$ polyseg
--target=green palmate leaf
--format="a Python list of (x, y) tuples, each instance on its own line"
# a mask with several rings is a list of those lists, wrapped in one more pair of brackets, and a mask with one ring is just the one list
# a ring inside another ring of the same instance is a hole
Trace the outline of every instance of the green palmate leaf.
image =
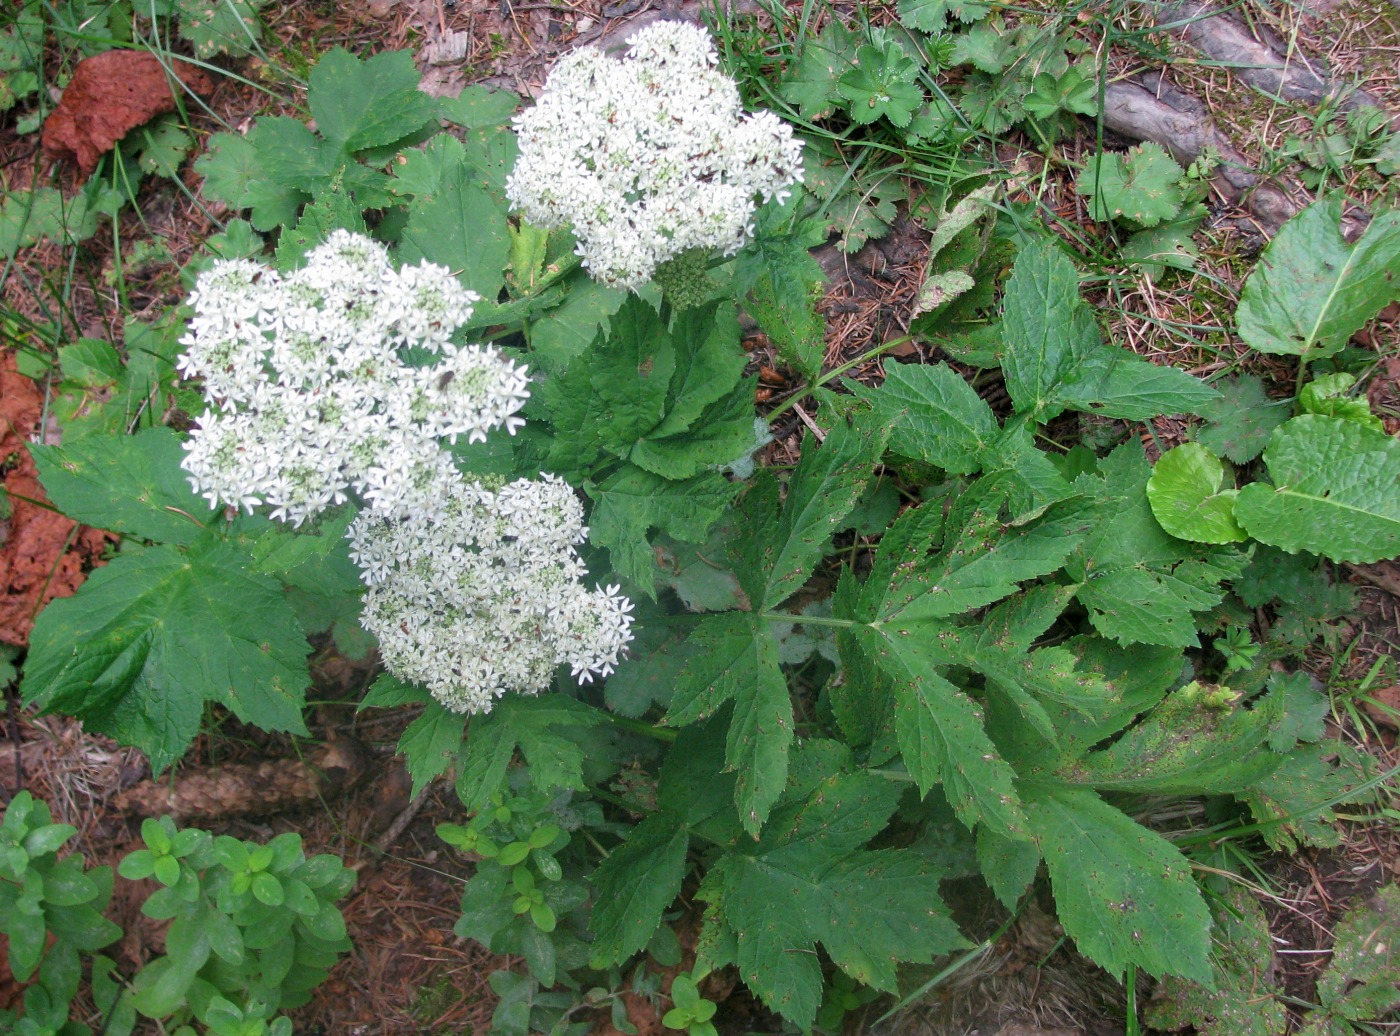
[(786, 784), (789, 750), (794, 734), (792, 703), (779, 662), (778, 645), (766, 627), (756, 617), (740, 613), (729, 613), (704, 620), (688, 639), (695, 651), (678, 680), (667, 722), (679, 726), (709, 717), (727, 702), (733, 701), (725, 752), (726, 768), (736, 772), (735, 803), (746, 831), (756, 836)]
[(961, 820), (970, 827), (979, 822), (1008, 838), (1026, 838), (1025, 819), (1013, 786), (1014, 773), (983, 730), (981, 708), (941, 674), (936, 662), (929, 659), (910, 638), (917, 632), (906, 627), (857, 629), (854, 638), (865, 656), (874, 660), (892, 685), (894, 722), (901, 755), (922, 796), (938, 784)]
[(155, 428), (134, 436), (90, 437), (65, 447), (31, 446), (31, 451), (50, 500), (69, 517), (85, 524), (163, 543), (190, 545), (215, 517), (208, 502), (194, 494), (180, 465), (184, 455), (179, 435), (165, 428)]
[(1348, 420), (1377, 431), (1384, 431), (1383, 423), (1372, 412), (1366, 398), (1350, 394), (1357, 379), (1349, 373), (1343, 372), (1316, 378), (1302, 388), (1298, 396), (1298, 403), (1305, 413)]
[(141, 147), (137, 159), (142, 172), (174, 178), (193, 144), (193, 139), (181, 126), (172, 112), (142, 127), (131, 139)]
[(950, 63), (957, 65), (970, 65), (990, 75), (997, 75), (1006, 69), (1015, 58), (1015, 50), (1012, 36), (989, 23), (983, 23), (955, 37)]
[(872, 852), (862, 847), (883, 828), (899, 799), (899, 788), (876, 777), (855, 775), (826, 778), (805, 801), (783, 810), (759, 843), (722, 857), (706, 882), (717, 909), (706, 924), (711, 931), (720, 924), (734, 936), (735, 959), (743, 979), (770, 1007), (804, 1029), (811, 1025), (821, 1002), (822, 976), (816, 949), (819, 942), (836, 965), (858, 981), (885, 991), (895, 990), (895, 964), (901, 961), (927, 962), (935, 955), (966, 945), (942, 909), (938, 875), (913, 854), (890, 850)]
[(421, 714), (412, 721), (401, 736), (397, 746), (399, 753), (405, 757), (407, 770), (412, 780), (412, 794), (417, 795), (430, 781), (444, 772), (450, 767), (461, 746), (467, 719), (467, 715), (450, 711), (435, 701), (429, 701)]
[(1178, 182), (1185, 173), (1160, 144), (1148, 142), (1131, 149), (1126, 154), (1100, 153), (1090, 159), (1077, 183), (1077, 192), (1091, 198), (1090, 215), (1100, 221), (1122, 218), (1147, 228), (1176, 216), (1185, 201)]
[(349, 153), (392, 145), (420, 131), (440, 114), (437, 100), (418, 89), (420, 78), (409, 51), (394, 51), (377, 54), (363, 61), (340, 47), (325, 53), (310, 74), (307, 99), (319, 132), (335, 149)]
[(126, 551), (90, 576), (76, 596), (53, 602), (40, 616), (33, 632), (22, 691), (27, 702), (79, 716), (88, 728), (141, 748), (159, 771), (179, 757), (198, 731), (206, 700), (228, 707), (239, 719), (266, 729), (305, 733), (300, 711), (308, 681), (306, 641), (275, 580), (253, 573), (251, 559), (243, 550), (206, 538), (187, 553), (168, 547)]
[(175, 0), (170, 6), (172, 13), (178, 15), (179, 35), (193, 45), (198, 56), (207, 57), (221, 53), (237, 56), (249, 55), (261, 36), (261, 25), (257, 12), (267, 5), (268, 0)]
[(1075, 765), (1060, 769), (1059, 776), (1066, 781), (1105, 790), (1161, 793), (1214, 794), (1240, 791), (1258, 782), (1277, 767), (1281, 758), (1269, 749), (1268, 740), (1283, 722), (1286, 703), (1284, 693), (1268, 693), (1250, 708), (1242, 707), (1228, 689), (1192, 682), (1170, 695), (1137, 724), (1104, 749), (1086, 754)]
[(1081, 952), (1112, 974), (1121, 976), (1131, 964), (1157, 977), (1172, 974), (1202, 982), (1210, 981), (1210, 916), (1184, 857), (1165, 839), (1134, 822), (1089, 790), (1032, 786), (1023, 790), (1028, 819), (1047, 865), (1060, 921)]
[(1317, 743), (1325, 736), (1325, 722), (1330, 712), (1330, 702), (1327, 696), (1314, 689), (1312, 677), (1303, 670), (1291, 674), (1275, 673), (1269, 677), (1268, 686), (1271, 695), (1281, 698), (1283, 713), (1281, 720), (1270, 733), (1269, 744), (1274, 751), (1284, 753), (1291, 751), (1299, 742)]
[(1207, 421), (1197, 434), (1197, 441), (1215, 453), (1238, 464), (1245, 464), (1258, 456), (1267, 444), (1274, 429), (1292, 416), (1289, 400), (1270, 400), (1265, 393), (1262, 381), (1252, 374), (1215, 382), (1221, 397), (1200, 407), (1195, 412)]
[(672, 481), (629, 464), (596, 487), (585, 487), (594, 505), (589, 517), (590, 541), (609, 550), (615, 570), (649, 595), (655, 595), (657, 558), (647, 536), (651, 529), (660, 529), (674, 538), (689, 543), (703, 543), (714, 524), (723, 516), (737, 487), (714, 471), (683, 481)]
[(1212, 899), (1210, 904), (1215, 946), (1212, 965), (1213, 988), (1170, 976), (1165, 978), (1147, 1006), (1145, 1018), (1152, 1027), (1176, 1032), (1192, 1024), (1201, 1036), (1274, 1036), (1288, 1030), (1286, 1010), (1280, 1000), (1263, 994), (1271, 986), (1274, 956), (1267, 919), (1255, 896), (1239, 885), (1229, 885), (1222, 899)]
[(545, 791), (584, 788), (582, 773), (585, 752), (573, 738), (604, 720), (597, 711), (574, 699), (555, 694), (532, 697), (511, 694), (500, 699), (489, 713), (476, 715), (461, 752), (457, 788), (462, 801), (471, 811), (483, 808), (505, 780), (513, 756), (518, 749), (530, 770), (532, 786)]
[(831, 539), (864, 491), (884, 447), (886, 431), (860, 422), (853, 426), (837, 422), (818, 449), (804, 448), (798, 465), (788, 483), (786, 497), (779, 520), (760, 553), (768, 575), (761, 606), (771, 609), (777, 607), (804, 584), (820, 559), (831, 551)]
[(463, 162), (446, 171), (435, 191), (418, 195), (410, 207), (398, 257), (407, 262), (426, 260), (447, 266), (469, 288), (489, 302), (494, 301), (502, 288), (510, 247), (504, 211), (490, 194), (477, 184), (474, 172)]
[(629, 957), (645, 948), (659, 925), (663, 911), (677, 898), (686, 871), (685, 860), (689, 840), (686, 826), (674, 816), (665, 812), (646, 818), (594, 872), (591, 879), (595, 889), (590, 929), (595, 936), (591, 949), (593, 968), (624, 963)]
[(884, 117), (897, 127), (907, 126), (925, 100), (923, 89), (915, 82), (919, 68), (899, 45), (891, 41), (882, 46), (864, 45), (857, 49), (854, 67), (848, 68), (837, 81), (836, 91), (849, 102), (848, 110), (852, 120), (860, 124), (873, 123)]
[(808, 40), (778, 88), (780, 96), (796, 106), (802, 119), (814, 120), (827, 116), (840, 96), (836, 93), (836, 81), (852, 66), (858, 38), (838, 19), (831, 18), (818, 36)]
[(1400, 555), (1400, 442), (1382, 432), (1338, 418), (1303, 415), (1275, 429), (1264, 457), (1273, 485), (1253, 483), (1241, 490), (1235, 509), (1235, 519), (1252, 537), (1292, 553), (1303, 549), (1337, 561), (1370, 562)]
[(1222, 599), (1221, 581), (1239, 575), (1246, 558), (1235, 550), (1195, 546), (1166, 534), (1153, 515), (1145, 491), (1151, 471), (1140, 445), (1126, 442), (1100, 463), (1102, 477), (1085, 475), (1076, 480), (1075, 487), (1085, 493), (1094, 528), (1065, 566), (1071, 578), (1082, 585), (1077, 597), (1089, 610), (1091, 621), (1101, 633), (1122, 643), (1139, 643), (1190, 648), (1199, 643), (1192, 614), (1212, 607)]
[(1159, 459), (1147, 484), (1146, 491), (1154, 515), (1165, 530), (1173, 536), (1190, 541), (1218, 544), (1243, 541), (1247, 538), (1234, 519), (1233, 510), (1238, 491), (1228, 484), (1223, 464), (1199, 443), (1188, 443), (1170, 450)]
[(1286, 223), (1265, 250), (1244, 286), (1236, 316), (1239, 334), (1251, 347), (1266, 352), (1315, 358), (1340, 352), (1352, 335), (1389, 303), (1400, 297), (1400, 279), (1393, 273), (1400, 264), (1400, 210), (1389, 210), (1376, 216), (1355, 246), (1347, 243), (1340, 231), (1341, 197), (1312, 204)]
[(1400, 929), (1400, 884), (1382, 887), (1374, 896), (1352, 908), (1337, 927), (1332, 955), (1327, 969), (1319, 981), (1317, 994), (1323, 1008), (1336, 1018), (1365, 1021), (1384, 1018), (1400, 1006), (1400, 946), (1394, 936)]
[(314, 193), (330, 182), (340, 158), (301, 122), (288, 116), (259, 119), (245, 136), (218, 133), (210, 142), (210, 151), (196, 162), (195, 169), (206, 177), (205, 190), (236, 207), (251, 209), (250, 221), (256, 229), (266, 232), (294, 222), (302, 205), (311, 200)]

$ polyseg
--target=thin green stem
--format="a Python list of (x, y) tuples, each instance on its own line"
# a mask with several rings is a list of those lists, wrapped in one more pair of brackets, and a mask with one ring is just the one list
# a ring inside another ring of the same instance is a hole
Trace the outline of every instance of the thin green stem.
[(603, 713), (612, 724), (621, 729), (640, 734), (665, 742), (672, 742), (676, 740), (679, 731), (671, 728), (660, 727), (638, 720), (625, 717), (610, 713)]
[(768, 420), (771, 422), (796, 405), (817, 389), (822, 387), (849, 370), (865, 363), (890, 349), (914, 340), (917, 336), (910, 334), (892, 339), (852, 360), (833, 369), (820, 377), (813, 383), (786, 400), (768, 415)]
[(810, 616), (781, 612), (766, 611), (758, 613), (759, 617), (766, 620), (798, 625), (824, 626), (838, 628), (853, 628), (867, 624), (853, 620), (830, 617)]
[(981, 956), (990, 951), (1012, 926), (1019, 917), (1020, 910), (1019, 906), (993, 934), (955, 959), (916, 990), (899, 1001), (875, 1022), (877, 1026), (922, 997)]

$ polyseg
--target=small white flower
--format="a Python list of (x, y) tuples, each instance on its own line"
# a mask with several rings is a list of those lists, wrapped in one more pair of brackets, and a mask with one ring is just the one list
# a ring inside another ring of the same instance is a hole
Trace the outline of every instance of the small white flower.
[(801, 180), (801, 141), (773, 114), (744, 115), (736, 84), (715, 69), (717, 58), (707, 32), (691, 24), (661, 21), (633, 35), (626, 59), (614, 61), (595, 48), (581, 48), (555, 65), (538, 104), (515, 119), (521, 152), (506, 187), (509, 200), (533, 222), (548, 227), (571, 226), (578, 239), (578, 253), (594, 278), (635, 289), (649, 280), (657, 265), (690, 249), (717, 249), (730, 256), (747, 240), (756, 198), (782, 197), (792, 184)]
[(574, 548), (585, 539), (581, 504), (566, 482), (546, 474), (539, 480), (517, 480), (492, 493), (479, 483), (458, 483), (432, 517), (419, 512), (392, 520), (363, 513), (350, 528), (351, 553), (368, 587), (361, 623), (378, 638), (385, 665), (403, 679), (421, 683), (447, 708), (461, 712), (488, 712), (495, 700), (507, 692), (538, 694), (548, 686), (556, 667), (565, 663), (581, 682), (613, 672), (631, 638), (632, 604), (613, 587), (589, 592), (580, 582), (587, 573)]
[[(274, 517), (297, 524), (356, 493), (374, 510), (387, 515), (434, 507), (461, 478), (439, 439), (479, 441), (497, 427), (513, 434), (524, 422), (517, 414), (529, 396), (527, 372), (490, 347), (454, 345), (449, 338), (469, 318), (478, 295), (462, 287), (445, 267), (427, 263), (395, 271), (382, 244), (339, 229), (310, 254), (306, 266), (284, 277), (250, 260), (221, 261), (200, 277), (190, 299), (195, 310), (177, 367), (187, 376), (203, 378), (210, 407), (187, 444), (184, 465), (196, 491), (213, 501), (247, 509), (268, 504)], [(399, 359), (405, 347), (438, 354), (436, 365), (412, 368)]]

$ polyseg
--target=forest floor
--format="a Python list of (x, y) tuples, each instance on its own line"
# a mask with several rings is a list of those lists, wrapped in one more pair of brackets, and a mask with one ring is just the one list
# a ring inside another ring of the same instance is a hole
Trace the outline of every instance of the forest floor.
[[(315, 786), (320, 798), (237, 810), (241, 766), (272, 758), (290, 769), (309, 765), (291, 739), (229, 724), (209, 728), (186, 759), (161, 781), (178, 783), (197, 773), (229, 774), (226, 791), (211, 793), (218, 819), (192, 812), (188, 821), (249, 839), (298, 830), (312, 851), (341, 854), (360, 874), (344, 909), (355, 948), (297, 1017), (298, 1032), (341, 1035), (485, 1033), (495, 1002), (487, 976), (511, 963), (451, 934), (469, 864), (435, 837), (435, 824), (462, 819), (451, 789), (439, 781), (415, 800), (394, 745), (408, 719), (400, 711), (356, 713), (355, 705), (374, 676), (371, 661), (349, 661), (328, 650), (314, 659), (316, 683), (309, 725), (318, 740), (347, 747), (349, 761)], [(362, 55), (389, 49), (413, 49), (430, 91), (450, 94), (470, 82), (536, 95), (554, 59), (579, 45), (616, 41), (662, 10), (645, 0), (508, 3), (504, 0), (308, 0), (267, 6), (268, 53), (276, 63), (302, 73), (327, 49), (340, 45)], [(886, 1025), (911, 1033), (1122, 1033), (1125, 1001), (1122, 989), (1064, 948), (1052, 916), (1032, 910), (980, 959)], [(1204, 375), (1228, 366), (1292, 389), (1290, 365), (1245, 350), (1222, 329), (1246, 275), (1274, 227), (1243, 202), (1216, 194), (1198, 239), (1201, 255), (1195, 276), (1135, 277), (1106, 285), (1099, 299), (1118, 343)], [(198, 203), (199, 178), (187, 164), (182, 187), (151, 177), (112, 235), (99, 235), (83, 247), (65, 304), (84, 334), (120, 341), (122, 315), (155, 316), (178, 302), (185, 291), (175, 273), (225, 214)], [(114, 863), (135, 846), (139, 815), (120, 810), (117, 797), (150, 776), (139, 754), (85, 733), (71, 719), (25, 715), (11, 687), (0, 758), (0, 795), (27, 787), (80, 830), (74, 847), (95, 863)], [(1258, 880), (1268, 893), (1279, 980), (1289, 995), (1308, 1002), (1344, 910), (1380, 886), (1400, 879), (1400, 825), (1357, 817), (1338, 847), (1267, 859)], [(1355, 588), (1356, 606), (1309, 655), (1309, 669), (1334, 696), (1333, 732), (1373, 755), (1385, 769), (1400, 761), (1395, 732), (1400, 706), (1400, 563), (1338, 566), (1337, 579)], [(1253, 31), (1291, 54), (1324, 61), (1333, 78), (1366, 88), (1394, 115), (1400, 112), (1400, 10), (1383, 0), (1343, 0), (1322, 11), (1259, 3), (1247, 5)], [(827, 253), (828, 367), (840, 364), (904, 332), (927, 251), (927, 234), (903, 218), (889, 235), (852, 254)], [(1307, 197), (1286, 143), (1317, 130), (1317, 108), (1268, 99), (1220, 62), (1186, 59), (1188, 44), (1161, 31), (1168, 85), (1200, 98), (1220, 130), (1288, 196)], [(112, 539), (51, 514), (20, 518), (0, 515), (1, 641), (21, 646), (39, 599), (72, 592)], [(1067, 172), (1097, 144), (1088, 122), (1050, 158), (1013, 136), (990, 155), (1029, 199), (1089, 240), (1101, 234)], [(273, 112), (257, 60), (235, 61), (191, 124), (205, 134)], [(1391, 434), (1400, 433), (1400, 316), (1393, 307), (1361, 334), (1385, 360), (1371, 384), (1370, 400)], [(38, 318), (36, 286), (62, 281), (70, 252), (43, 244), (23, 251), (5, 276), (0, 308)], [(33, 426), (44, 401), (13, 373), (13, 352), (0, 352), (0, 460), (24, 451), (13, 430)], [(0, 168), (11, 191), (50, 171), (35, 159), (37, 137), (0, 124)], [(125, 902), (116, 918), (129, 932), (117, 951), (124, 964), (139, 963), (161, 932)], [(780, 1031), (777, 1021), (737, 996), (723, 1011), (724, 1031)], [(1344, 167), (1335, 184), (1363, 208), (1397, 200)], [(125, 250), (145, 243), (151, 261), (126, 271), (123, 299), (117, 300), (110, 271), (117, 243)], [(33, 465), (7, 460), (4, 475), (13, 497), (36, 496)], [(780, 400), (786, 374), (755, 340), (752, 365)], [(791, 419), (778, 426), (769, 461), (791, 460), (802, 428)], [(1114, 51), (1111, 72), (1122, 79), (1150, 70), (1137, 52)], [(1142, 5), (1114, 5), (1114, 26), (1124, 33), (1142, 29)], [(1182, 441), (1182, 429), (1163, 420), (1147, 443), (1152, 450)], [(645, 1036), (662, 1032), (657, 1012), (639, 1003), (631, 1016)], [(24, 571), (21, 558), (46, 556), (47, 569)], [(878, 360), (851, 373), (876, 381)], [(1130, 143), (1109, 131), (1105, 146)]]

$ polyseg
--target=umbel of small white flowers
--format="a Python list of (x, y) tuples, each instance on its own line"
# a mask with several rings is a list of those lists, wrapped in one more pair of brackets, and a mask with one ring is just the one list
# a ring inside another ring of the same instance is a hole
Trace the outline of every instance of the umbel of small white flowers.
[(387, 521), (369, 514), (361, 514), (351, 527), (352, 554), (368, 586), (361, 623), (379, 639), (381, 656), (392, 673), (426, 686), (445, 707), (458, 712), (485, 712), (507, 691), (536, 695), (547, 686), (556, 667), (565, 663), (582, 683), (611, 673), (631, 639), (632, 605), (614, 586), (588, 591), (580, 582), (586, 571), (573, 547), (586, 539), (582, 508), (571, 486), (547, 474), (537, 481), (521, 479), (492, 492), (479, 483), (458, 484), (435, 511)]
[[(447, 268), (429, 263), (394, 270), (381, 244), (340, 229), (311, 253), (306, 266), (286, 276), (251, 260), (219, 261), (200, 277), (190, 300), (195, 311), (178, 365), (185, 376), (202, 377), (210, 406), (187, 442), (184, 466), (196, 491), (211, 501), (249, 509), (266, 503), (273, 517), (298, 524), (355, 493), (375, 514), (394, 515), (429, 507), (461, 477), (439, 439), (484, 440), (488, 431), (501, 427), (512, 434), (525, 422), (515, 414), (529, 397), (527, 372), (489, 347), (453, 344), (449, 336), (469, 318), (477, 296), (460, 285)], [(440, 358), (436, 364), (414, 368), (400, 361), (400, 350), (420, 349)]]
[(507, 183), (507, 197), (531, 221), (546, 227), (572, 226), (583, 264), (596, 279), (635, 290), (651, 279), (657, 265), (693, 248), (733, 255), (751, 234), (755, 198), (784, 200), (791, 185), (801, 180), (801, 144), (790, 127), (769, 112), (745, 116), (736, 84), (716, 69), (717, 56), (706, 30), (686, 23), (660, 21), (631, 37), (627, 57), (618, 61), (591, 47), (580, 48), (555, 65), (537, 104), (514, 120), (521, 151)]
[[(385, 665), (400, 678), (425, 684), (439, 701), (455, 711), (486, 711), (506, 690), (535, 695), (547, 686), (557, 665), (566, 663), (582, 682), (611, 673), (631, 639), (631, 603), (613, 587), (589, 591), (580, 583), (586, 572), (574, 548), (586, 536), (580, 503), (570, 486), (551, 475), (517, 481), (494, 492), (465, 481), (439, 439), (485, 440), (488, 431), (502, 427), (512, 434), (525, 422), (516, 414), (528, 396), (526, 371), (488, 347), (454, 345), (449, 336), (468, 320), (475, 297), (443, 267), (427, 263), (394, 271), (382, 245), (340, 229), (310, 255), (306, 267), (284, 277), (254, 261), (220, 261), (199, 278), (191, 300), (195, 312), (178, 367), (188, 376), (203, 378), (210, 406), (186, 445), (185, 467), (196, 490), (212, 501), (247, 509), (267, 504), (273, 517), (300, 523), (355, 493), (366, 506), (351, 528), (352, 553), (368, 586), (361, 623), (379, 638)], [(440, 362), (420, 369), (403, 364), (400, 351), (411, 348), (437, 355)]]

